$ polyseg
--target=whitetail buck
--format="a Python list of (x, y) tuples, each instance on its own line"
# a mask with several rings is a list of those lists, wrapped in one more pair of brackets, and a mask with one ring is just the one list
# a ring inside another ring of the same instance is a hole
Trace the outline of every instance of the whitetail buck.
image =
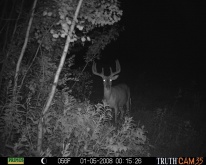
[(116, 71), (114, 72), (112, 72), (111, 66), (110, 69), (110, 74), (109, 76), (105, 76), (104, 73), (104, 68), (102, 68), (102, 72), (100, 73), (98, 73), (96, 68), (96, 64), (97, 63), (93, 62), (92, 70), (93, 74), (100, 76), (103, 80), (104, 90), (104, 99), (111, 108), (114, 108), (115, 112), (115, 124), (117, 124), (117, 118), (120, 110), (122, 120), (124, 111), (124, 106), (126, 106), (126, 109), (129, 113), (130, 109), (130, 90), (128, 86), (124, 84), (120, 84), (115, 86), (112, 86), (112, 80), (116, 80), (118, 77), (119, 72), (120, 74), (121, 68), (118, 60), (116, 60)]

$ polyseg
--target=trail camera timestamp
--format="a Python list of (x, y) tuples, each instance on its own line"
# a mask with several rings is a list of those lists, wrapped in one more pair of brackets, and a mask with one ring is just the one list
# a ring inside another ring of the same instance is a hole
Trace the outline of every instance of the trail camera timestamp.
[(120, 164), (118, 165), (125, 164), (129, 164), (127, 165), (134, 164), (142, 164), (142, 158), (80, 158), (80, 164), (103, 164), (101, 165), (106, 164)]

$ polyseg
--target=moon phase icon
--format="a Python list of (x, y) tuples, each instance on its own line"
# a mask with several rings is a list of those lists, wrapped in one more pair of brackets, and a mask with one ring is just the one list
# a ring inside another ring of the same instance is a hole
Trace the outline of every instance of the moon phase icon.
[(42, 158), (41, 161), (42, 164), (46, 164), (47, 163), (47, 159), (46, 158)]

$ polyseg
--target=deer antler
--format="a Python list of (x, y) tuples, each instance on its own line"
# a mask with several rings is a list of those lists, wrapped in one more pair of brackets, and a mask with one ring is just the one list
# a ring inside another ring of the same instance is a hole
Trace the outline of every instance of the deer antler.
[(112, 68), (110, 66), (110, 77), (112, 77), (117, 74), (120, 73), (121, 69), (121, 68), (120, 64), (118, 60), (116, 60), (116, 71), (114, 72), (112, 72)]
[(104, 74), (104, 68), (102, 68), (102, 72), (100, 73), (97, 72), (96, 64), (97, 63), (93, 62), (92, 70), (93, 74), (94, 74), (103, 78), (105, 77)]

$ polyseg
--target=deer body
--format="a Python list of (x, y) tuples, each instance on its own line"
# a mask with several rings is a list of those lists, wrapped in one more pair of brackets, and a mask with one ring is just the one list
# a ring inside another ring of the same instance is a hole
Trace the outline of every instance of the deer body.
[(110, 76), (105, 76), (104, 74), (104, 70), (103, 68), (101, 73), (97, 73), (96, 66), (96, 65), (94, 62), (93, 65), (92, 70), (94, 74), (99, 76), (102, 77), (104, 86), (104, 99), (111, 108), (114, 108), (115, 112), (115, 124), (117, 124), (117, 119), (119, 111), (121, 114), (121, 119), (123, 118), (124, 112), (124, 107), (125, 105), (128, 112), (130, 109), (130, 90), (128, 86), (124, 84), (120, 84), (115, 86), (112, 86), (112, 80), (116, 80), (118, 77), (118, 75), (117, 75), (120, 71), (121, 70), (120, 65), (118, 61), (116, 61), (116, 72), (112, 72), (112, 70), (110, 67)]
[(118, 112), (121, 111), (121, 119), (123, 118), (124, 112), (124, 106), (126, 106), (126, 108), (129, 112), (130, 106), (130, 91), (128, 86), (124, 84), (119, 84), (119, 85), (111, 87), (111, 89), (106, 89), (108, 88), (104, 87), (104, 98), (107, 103), (112, 108), (114, 108), (115, 112), (115, 123), (117, 123), (117, 120)]

